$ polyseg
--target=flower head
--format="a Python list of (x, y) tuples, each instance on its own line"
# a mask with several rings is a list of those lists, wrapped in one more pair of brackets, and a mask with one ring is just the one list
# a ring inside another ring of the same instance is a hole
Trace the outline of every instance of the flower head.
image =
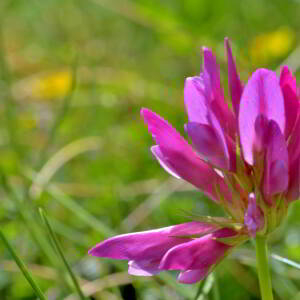
[(267, 235), (278, 226), (285, 215), (290, 202), (299, 198), (300, 190), (300, 125), (298, 91), (295, 79), (287, 66), (283, 67), (279, 79), (275, 72), (265, 69), (259, 69), (254, 72), (246, 84), (242, 83), (239, 77), (228, 39), (224, 39), (228, 62), (228, 78), (231, 103), (226, 99), (221, 85), (220, 70), (215, 57), (210, 49), (203, 48), (203, 68), (201, 74), (186, 79), (184, 90), (184, 100), (188, 119), (185, 130), (193, 145), (190, 145), (165, 119), (148, 109), (142, 109), (141, 114), (156, 143), (150, 150), (163, 168), (173, 176), (183, 179), (198, 188), (214, 201), (224, 207), (229, 218), (218, 218), (204, 217), (200, 220), (151, 231), (121, 235), (106, 240), (95, 246), (89, 253), (95, 256), (129, 260), (129, 274), (146, 276), (156, 274), (163, 270), (180, 270), (178, 281), (185, 283), (193, 283), (204, 278), (234, 247), (257, 235)]

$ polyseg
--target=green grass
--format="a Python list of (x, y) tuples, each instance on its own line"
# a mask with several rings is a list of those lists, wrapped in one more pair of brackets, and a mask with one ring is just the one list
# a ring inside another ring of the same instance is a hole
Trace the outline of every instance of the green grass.
[[(149, 279), (126, 276), (126, 262), (92, 258), (87, 255), (87, 250), (106, 237), (127, 232), (127, 217), (147, 200), (152, 210), (133, 224), (133, 230), (143, 230), (176, 224), (187, 220), (182, 214), (182, 209), (204, 215), (221, 216), (224, 212), (198, 191), (176, 191), (164, 197), (162, 188), (157, 202), (151, 195), (167, 182), (169, 177), (153, 158), (149, 149), (153, 142), (139, 115), (140, 107), (148, 107), (165, 117), (184, 135), (183, 125), (187, 120), (184, 112), (183, 97), (184, 78), (200, 73), (202, 44), (214, 49), (221, 67), (222, 79), (227, 90), (226, 64), (223, 46), (224, 36), (230, 36), (239, 71), (244, 80), (257, 67), (278, 68), (299, 47), (300, 18), (300, 3), (295, 0), (247, 0), (215, 1), (193, 0), (125, 0), (68, 0), (20, 1), (2, 0), (0, 4), (0, 168), (2, 173), (0, 212), (1, 231), (24, 262), (40, 290), (50, 299), (64, 299), (71, 295), (73, 285), (51, 244), (49, 234), (39, 216), (37, 207), (43, 207), (46, 211), (57, 241), (70, 268), (86, 292), (92, 292), (94, 299), (126, 299), (130, 288), (134, 289), (137, 299), (149, 300), (174, 299), (259, 300), (256, 269), (253, 259), (254, 249), (249, 242), (215, 269), (215, 273), (201, 285), (186, 286), (176, 283), (176, 273), (170, 272)], [(36, 299), (34, 291), (15, 265), (10, 250), (2, 243), (0, 247), (0, 298), (4, 300), (21, 300)], [(300, 262), (300, 216), (299, 203), (295, 203), (290, 209), (288, 218), (279, 230), (272, 235), (270, 247), (272, 252), (296, 262)], [(275, 32), (287, 26), (294, 36), (291, 45), (284, 53), (255, 60), (251, 51), (254, 39), (262, 34)], [(272, 272), (276, 299), (289, 300), (295, 297), (300, 288), (299, 271), (294, 263), (286, 264), (273, 259)], [(57, 92), (65, 82), (54, 82), (61, 70), (68, 70), (74, 85), (64, 93)], [(300, 58), (296, 56), (290, 66), (298, 70)], [(43, 185), (39, 187), (36, 176), (43, 177)]]

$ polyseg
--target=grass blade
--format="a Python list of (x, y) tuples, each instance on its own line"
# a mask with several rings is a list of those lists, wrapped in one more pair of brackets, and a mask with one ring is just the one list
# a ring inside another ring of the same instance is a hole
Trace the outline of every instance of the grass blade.
[(2, 232), (1, 230), (0, 232), (0, 237), (7, 249), (8, 249), (14, 260), (29, 283), (38, 297), (42, 300), (47, 300), (47, 299), (35, 281), (27, 268), (23, 262), (18, 256)]
[[(17, 210), (22, 221), (26, 227), (35, 242), (46, 256), (52, 265), (57, 265), (57, 261), (56, 256), (54, 252), (46, 238), (44, 237), (43, 233), (40, 228), (40, 224), (37, 223), (33, 209), (30, 205), (26, 205), (25, 204), (14, 191), (9, 182), (2, 169), (0, 167), (0, 184), (4, 190), (7, 196), (14, 204)], [(32, 208), (32, 210), (29, 209)], [(27, 203), (28, 204), (28, 200)]]
[(271, 256), (273, 259), (285, 264), (292, 267), (297, 269), (300, 270), (300, 264), (289, 259), (284, 257), (282, 257), (276, 254), (271, 254)]
[(67, 195), (65, 194), (56, 187), (53, 185), (51, 185), (46, 188), (47, 193), (51, 196), (62, 205), (73, 213), (85, 223), (95, 230), (97, 230), (103, 237), (107, 238), (116, 234), (113, 230), (112, 230), (106, 225), (100, 221), (94, 216), (78, 204), (71, 198)]
[[(103, 223), (98, 220), (97, 218), (82, 207), (70, 197), (53, 184), (49, 184), (49, 185), (45, 187), (45, 190), (50, 196), (64, 207), (71, 211), (75, 215), (85, 224), (89, 226), (101, 234), (103, 238), (107, 238), (117, 234), (116, 232)], [(183, 288), (183, 286), (178, 284), (176, 280), (168, 273), (162, 273), (157, 276), (162, 280), (162, 281), (182, 295), (184, 297), (189, 299), (193, 297), (193, 293), (190, 287), (188, 288)], [(36, 173), (30, 168), (26, 167), (23, 172), (25, 178), (32, 179)], [(117, 261), (110, 261), (119, 269), (120, 265)]]
[(219, 300), (221, 299), (219, 287), (217, 279), (216, 271), (214, 274), (214, 284), (212, 288), (213, 299), (215, 300)]
[(70, 276), (76, 290), (81, 300), (86, 300), (86, 299), (83, 293), (77, 280), (75, 275), (72, 270), (63, 253), (62, 249), (56, 236), (47, 218), (45, 213), (41, 207), (39, 210), (41, 217), (45, 224), (49, 234), (50, 235), (54, 245), (66, 268)]
[(209, 294), (213, 286), (214, 282), (214, 276), (215, 275), (211, 274), (207, 277), (206, 277), (205, 281), (201, 281), (199, 287), (198, 291), (194, 299), (195, 300), (204, 300), (207, 295)]
[(197, 290), (197, 292), (194, 298), (193, 299), (193, 300), (197, 300), (201, 294), (202, 292), (205, 281), (203, 279), (201, 282), (200, 280), (199, 286)]

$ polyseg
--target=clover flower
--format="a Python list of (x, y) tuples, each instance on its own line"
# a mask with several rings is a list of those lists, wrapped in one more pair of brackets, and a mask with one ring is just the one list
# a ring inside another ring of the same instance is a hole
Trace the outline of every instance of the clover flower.
[(246, 84), (242, 83), (237, 72), (228, 39), (224, 39), (228, 63), (228, 79), (231, 102), (225, 99), (220, 77), (220, 70), (215, 57), (210, 49), (203, 47), (203, 67), (200, 75), (186, 79), (184, 90), (184, 100), (189, 122), (185, 125), (185, 131), (192, 142), (192, 146), (164, 119), (148, 109), (142, 109), (141, 114), (157, 145), (150, 149), (160, 164), (167, 172), (192, 184), (225, 209), (228, 218), (203, 217), (191, 222), (160, 229), (121, 235), (105, 240), (89, 251), (91, 255), (116, 259), (125, 259), (129, 261), (129, 274), (147, 276), (156, 274), (164, 270), (180, 270), (178, 280), (183, 283), (194, 283), (204, 278), (235, 247), (252, 237), (265, 237), (278, 226), (286, 214), (289, 203), (299, 198), (300, 166), (300, 125), (298, 91), (295, 79), (287, 66), (283, 66), (279, 79), (275, 72), (265, 69), (259, 69), (254, 72)]

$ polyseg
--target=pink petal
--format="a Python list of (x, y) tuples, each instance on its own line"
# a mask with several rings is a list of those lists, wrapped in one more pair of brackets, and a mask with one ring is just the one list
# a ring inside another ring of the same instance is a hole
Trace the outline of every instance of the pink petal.
[(185, 108), (188, 115), (189, 121), (196, 122), (204, 124), (208, 124), (207, 114), (208, 116), (207, 107), (208, 104), (204, 92), (204, 88), (203, 81), (201, 77), (190, 77), (185, 80), (184, 93), (184, 98)]
[(235, 139), (236, 129), (236, 121), (234, 116), (228, 105), (225, 101), (223, 90), (221, 86), (220, 75), (220, 69), (216, 61), (216, 59), (211, 50), (207, 48), (203, 48), (203, 71), (202, 75), (205, 94), (210, 110), (214, 113), (221, 125), (225, 133), (229, 135), (231, 138)]
[(161, 261), (159, 268), (163, 270), (192, 270), (209, 268), (218, 262), (226, 253), (232, 246), (227, 245), (216, 240), (215, 238), (228, 237), (236, 235), (236, 232), (232, 230), (227, 228), (223, 228), (212, 234), (209, 234), (203, 237), (194, 239), (194, 240), (173, 247), (166, 253)]
[(192, 284), (197, 282), (203, 279), (208, 275), (210, 271), (210, 267), (206, 268), (208, 267), (198, 270), (189, 270), (181, 272), (180, 273), (177, 278), (180, 283), (188, 284)]
[(214, 224), (208, 224), (197, 222), (191, 222), (163, 228), (155, 230), (151, 230), (142, 232), (119, 235), (105, 240), (97, 245), (89, 251), (90, 255), (115, 259), (125, 259), (129, 260), (129, 273), (134, 275), (147, 276), (153, 275), (160, 272), (159, 265), (162, 258), (169, 249), (179, 244), (191, 241), (191, 238), (185, 238), (182, 236), (195, 235), (201, 235), (210, 232), (216, 228)]
[(212, 52), (210, 48), (203, 47), (203, 74), (205, 79), (206, 79), (204, 83), (208, 93), (211, 94), (211, 98), (216, 100), (219, 101), (223, 101), (224, 96), (223, 91), (221, 87), (220, 72), (220, 68), (216, 61), (216, 59)]
[(284, 99), (285, 111), (286, 126), (285, 131), (285, 137), (288, 138), (295, 124), (297, 118), (299, 107), (299, 101), (297, 95), (297, 90), (296, 79), (292, 74), (287, 66), (285, 66), (281, 69), (280, 80), (280, 84), (282, 91)]
[(300, 154), (300, 112), (294, 128), (290, 136), (290, 138), (288, 148), (290, 163), (291, 164), (293, 164), (298, 158)]
[(193, 122), (189, 122), (186, 127), (187, 132), (192, 141), (195, 148), (203, 158), (208, 160), (211, 163), (217, 167), (224, 169), (229, 169), (229, 157), (226, 157), (222, 143), (211, 126), (197, 123)]
[[(235, 160), (236, 156), (235, 151), (235, 145), (231, 142), (229, 137), (225, 137), (223, 132), (219, 124), (215, 124), (215, 128), (209, 125), (201, 124), (194, 122), (189, 122), (186, 126), (186, 130), (194, 145), (197, 151), (201, 156), (204, 159), (208, 161), (215, 166), (219, 168), (234, 171), (235, 169)], [(217, 123), (216, 118), (213, 122)], [(227, 143), (229, 146), (228, 148)]]
[(138, 261), (146, 261), (160, 259), (171, 247), (191, 240), (187, 238), (177, 237), (175, 236), (198, 234), (202, 234), (209, 231), (216, 226), (197, 222), (190, 222), (154, 230), (120, 235), (110, 238), (98, 244), (88, 252), (93, 256), (117, 259), (124, 259)]
[(243, 152), (244, 158), (248, 164), (253, 165), (254, 161), (253, 156), (253, 147), (255, 140), (255, 123), (257, 116), (261, 115), (265, 116), (268, 120), (274, 120), (278, 125), (281, 131), (284, 132), (285, 128), (285, 121), (284, 100), (276, 73), (265, 69), (260, 69), (253, 73), (253, 74), (249, 80), (243, 92), (240, 104), (239, 117), (239, 124), (240, 140)]
[[(217, 149), (209, 154), (203, 147), (207, 148), (202, 142), (198, 150), (201, 154), (203, 149), (206, 154), (205, 157), (218, 167), (234, 171), (235, 169), (235, 161), (236, 157), (235, 152), (235, 146), (229, 148), (228, 142), (221, 124), (215, 115), (212, 108), (221, 116), (223, 126), (225, 123), (225, 130), (228, 126), (227, 121), (223, 119), (222, 109), (216, 100), (213, 100), (211, 93), (207, 91), (207, 87), (211, 84), (209, 79), (206, 80), (206, 86), (204, 86), (203, 80), (200, 76), (186, 79), (184, 95), (185, 99), (185, 104), (189, 119), (190, 122), (201, 124), (203, 130), (207, 132), (201, 132), (205, 135), (209, 134), (209, 127), (212, 129), (218, 141), (218, 149)], [(218, 152), (222, 147), (222, 154)], [(201, 133), (199, 133), (199, 138), (201, 137)], [(218, 74), (214, 77), (218, 78)], [(224, 103), (224, 98), (221, 99)], [(190, 133), (193, 134), (194, 131)], [(207, 75), (208, 79), (209, 75)]]
[(223, 149), (223, 152), (227, 162), (227, 164), (226, 168), (231, 171), (235, 171), (236, 167), (236, 150), (235, 141), (232, 140), (226, 133), (221, 126), (220, 122), (218, 120), (215, 115), (212, 111), (209, 111), (209, 119), (210, 123), (216, 134), (217, 135), (221, 145)]
[(153, 112), (147, 109), (142, 109), (141, 113), (148, 127), (148, 128), (159, 147), (159, 153), (156, 149), (154, 154), (155, 154), (167, 169), (179, 176), (181, 178), (189, 182), (197, 187), (214, 200), (218, 201), (219, 198), (216, 190), (217, 185), (227, 201), (231, 199), (231, 194), (223, 179), (205, 162), (196, 154), (192, 148), (169, 123)]
[(225, 47), (227, 51), (228, 71), (228, 78), (229, 88), (231, 96), (233, 108), (236, 116), (238, 116), (239, 112), (239, 109), (240, 101), (243, 89), (242, 84), (238, 75), (235, 63), (230, 45), (229, 40), (228, 38), (225, 38)]
[(290, 71), (288, 66), (282, 66), (280, 76), (280, 87), (289, 86), (292, 91), (296, 94), (297, 94), (297, 87), (296, 78), (292, 75), (291, 71)]
[(159, 146), (157, 145), (151, 147), (151, 151), (160, 164), (165, 170), (167, 172), (174, 177), (178, 179), (180, 179), (181, 178), (172, 167), (173, 166), (169, 165), (167, 159), (166, 159), (161, 151)]
[(270, 196), (283, 192), (287, 189), (289, 177), (288, 172), (288, 153), (286, 144), (285, 139), (279, 127), (274, 120), (269, 121), (267, 138), (266, 149), (265, 164), (263, 184), (263, 189), (265, 197), (268, 203), (271, 204), (270, 200)]
[(256, 154), (256, 152), (260, 153), (260, 152), (264, 151), (267, 145), (268, 133), (269, 120), (263, 115), (258, 115), (255, 121), (255, 126), (254, 124), (255, 130), (255, 137), (253, 146), (253, 150)]
[(152, 276), (157, 274), (161, 272), (158, 268), (159, 261), (157, 260), (153, 262), (151, 261), (141, 261), (137, 262), (132, 260), (128, 262), (128, 272), (130, 275), (139, 276)]
[(287, 195), (287, 199), (290, 203), (290, 201), (298, 200), (300, 196), (300, 158), (298, 158), (291, 166), (290, 164), (289, 177), (289, 185)]

